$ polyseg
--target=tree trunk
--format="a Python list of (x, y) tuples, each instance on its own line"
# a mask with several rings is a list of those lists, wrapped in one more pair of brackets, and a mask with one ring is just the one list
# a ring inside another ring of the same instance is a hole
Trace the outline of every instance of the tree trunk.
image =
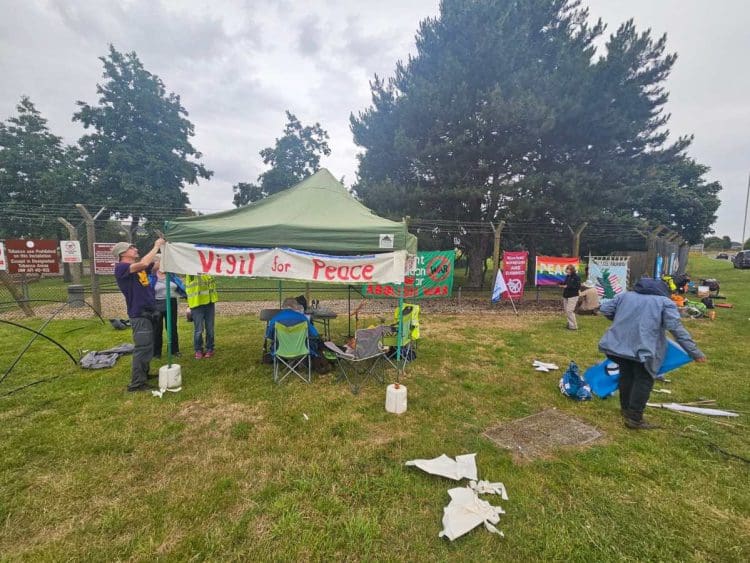
[(486, 265), (486, 259), (488, 256), (492, 241), (492, 234), (477, 234), (467, 245), (469, 249), (468, 259), (469, 275), (466, 282), (468, 288), (475, 289), (482, 289)]
[(11, 277), (6, 271), (0, 271), (0, 281), (8, 290), (14, 299), (25, 314), (30, 317), (34, 316), (33, 310), (27, 301), (24, 300), (23, 296), (16, 286)]

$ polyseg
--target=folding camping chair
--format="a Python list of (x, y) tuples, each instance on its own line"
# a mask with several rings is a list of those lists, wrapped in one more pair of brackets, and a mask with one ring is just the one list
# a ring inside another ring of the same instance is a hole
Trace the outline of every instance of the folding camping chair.
[(373, 375), (380, 383), (384, 383), (383, 371), (380, 367), (383, 360), (387, 360), (386, 351), (382, 343), (382, 336), (390, 329), (383, 325), (372, 328), (355, 330), (355, 347), (350, 351), (344, 351), (332, 342), (328, 341), (323, 345), (334, 354), (340, 373), (340, 379), (346, 380), (350, 387), (353, 394), (357, 394), (362, 385)]
[[(383, 338), (383, 345), (390, 348), (390, 352), (386, 357), (387, 361), (396, 369), (404, 369), (407, 363), (415, 358), (417, 342), (420, 336), (419, 323), (419, 313), (420, 307), (417, 305), (404, 303), (402, 311), (402, 329), (400, 342), (398, 338), (398, 321), (399, 311), (397, 307), (394, 313), (395, 324), (390, 326), (388, 332)], [(399, 361), (397, 355), (397, 351), (399, 344), (401, 348), (401, 356)]]
[[(311, 365), (309, 348), (308, 325), (306, 321), (289, 326), (286, 326), (279, 322), (274, 324), (274, 348), (273, 352), (274, 382), (280, 384), (289, 374), (293, 373), (309, 384), (311, 380)], [(303, 363), (307, 364), (305, 376)]]

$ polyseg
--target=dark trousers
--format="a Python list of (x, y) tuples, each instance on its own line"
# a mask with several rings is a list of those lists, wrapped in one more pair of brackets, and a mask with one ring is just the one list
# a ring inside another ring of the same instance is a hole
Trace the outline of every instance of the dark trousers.
[(214, 332), (215, 310), (215, 303), (211, 303), (191, 308), (194, 327), (194, 348), (195, 352), (203, 352), (203, 333), (204, 327), (206, 337), (205, 341), (206, 347), (206, 351), (214, 351)]
[(642, 420), (645, 408), (654, 384), (654, 379), (646, 369), (643, 363), (618, 357), (610, 356), (611, 360), (618, 364), (620, 373), (619, 386), (620, 405), (625, 416), (636, 421)]
[[(167, 319), (166, 300), (156, 300), (156, 307), (159, 314), (155, 319), (154, 324), (154, 330), (153, 351), (154, 357), (161, 357), (163, 345), (163, 333), (167, 326)], [(177, 330), (177, 298), (170, 298), (171, 330), (172, 337), (171, 342), (171, 350), (172, 354), (179, 353), (179, 346)]]
[(149, 364), (153, 354), (153, 324), (151, 318), (140, 317), (135, 318), (130, 318), (130, 322), (133, 336), (134, 348), (132, 359), (131, 378), (131, 382), (128, 387), (129, 390), (134, 390), (146, 384), (149, 370)]

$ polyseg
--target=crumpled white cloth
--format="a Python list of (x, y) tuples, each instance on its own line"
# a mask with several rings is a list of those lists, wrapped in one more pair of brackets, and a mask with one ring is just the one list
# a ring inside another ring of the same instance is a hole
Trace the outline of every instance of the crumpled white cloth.
[(433, 459), (419, 459), (407, 461), (405, 466), (415, 466), (422, 470), (431, 474), (438, 475), (452, 479), (457, 480), (464, 478), (477, 480), (477, 471), (475, 459), (476, 453), (471, 454), (457, 455), (455, 461), (445, 454)]
[(547, 372), (551, 370), (556, 370), (560, 368), (554, 363), (548, 363), (542, 362), (538, 360), (534, 360), (532, 364), (536, 371)]
[(508, 500), (508, 497), (506, 489), (503, 483), (499, 482), (490, 482), (485, 480), (475, 481), (471, 480), (468, 486), (478, 494), (495, 494), (500, 495), (503, 500)]
[(500, 514), (504, 514), (504, 510), (500, 507), (491, 505), (478, 497), (477, 492), (469, 487), (459, 487), (448, 490), (452, 501), (444, 508), (443, 525), (443, 530), (439, 533), (439, 537), (446, 537), (452, 541), (468, 532), (482, 523), (488, 531), (504, 537), (504, 533), (493, 525), (498, 523)]

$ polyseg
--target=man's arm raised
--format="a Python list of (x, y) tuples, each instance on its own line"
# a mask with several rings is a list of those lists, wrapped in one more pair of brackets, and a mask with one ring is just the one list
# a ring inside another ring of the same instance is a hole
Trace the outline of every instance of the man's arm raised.
[(130, 264), (129, 269), (130, 273), (136, 273), (141, 271), (146, 270), (153, 261), (156, 255), (165, 242), (163, 238), (158, 238), (155, 242), (153, 247), (147, 254), (142, 257), (140, 261)]

